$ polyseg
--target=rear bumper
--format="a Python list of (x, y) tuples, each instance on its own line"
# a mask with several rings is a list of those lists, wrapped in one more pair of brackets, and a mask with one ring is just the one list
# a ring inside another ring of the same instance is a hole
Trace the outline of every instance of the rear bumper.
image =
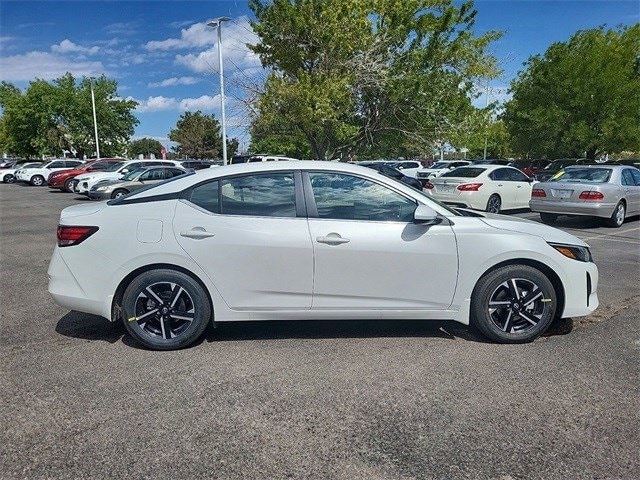
[(585, 201), (581, 202), (551, 201), (553, 200), (537, 200), (531, 199), (529, 203), (530, 208), (532, 212), (559, 214), (589, 216), (608, 218), (612, 216), (616, 203), (589, 202)]

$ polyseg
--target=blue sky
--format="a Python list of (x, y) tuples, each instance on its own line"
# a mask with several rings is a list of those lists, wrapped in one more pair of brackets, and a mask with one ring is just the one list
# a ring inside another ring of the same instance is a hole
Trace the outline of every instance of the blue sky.
[[(54, 79), (69, 70), (77, 76), (105, 74), (118, 80), (120, 96), (134, 98), (141, 104), (135, 112), (140, 121), (134, 137), (151, 136), (169, 146), (168, 133), (184, 110), (198, 110), (219, 115), (216, 32), (205, 23), (212, 18), (225, 15), (233, 19), (223, 25), (223, 48), (229, 134), (241, 139), (241, 146), (248, 146), (246, 103), (251, 87), (265, 78), (259, 61), (243, 44), (256, 41), (247, 22), (251, 14), (244, 0), (196, 1), (23, 1), (1, 0), (0, 5), (0, 78), (23, 88), (34, 78)], [(639, 1), (635, 0), (476, 0), (477, 16), (476, 31), (480, 33), (492, 29), (505, 31), (505, 36), (491, 47), (504, 69), (503, 77), (491, 82), (490, 101), (507, 98), (506, 87), (530, 55), (544, 52), (552, 42), (567, 40), (576, 30), (605, 25), (633, 24), (640, 21)]]

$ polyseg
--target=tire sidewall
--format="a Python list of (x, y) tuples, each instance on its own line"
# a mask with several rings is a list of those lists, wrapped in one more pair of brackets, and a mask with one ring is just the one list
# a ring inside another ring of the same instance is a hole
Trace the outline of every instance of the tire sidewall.
[[(146, 347), (155, 350), (173, 350), (186, 347), (197, 341), (212, 320), (212, 310), (209, 297), (204, 288), (194, 279), (185, 273), (168, 269), (158, 269), (145, 272), (134, 279), (125, 290), (122, 301), (122, 313), (124, 326), (131, 336)], [(127, 320), (135, 316), (135, 302), (140, 292), (147, 286), (159, 282), (171, 282), (179, 285), (186, 290), (193, 300), (196, 314), (188, 329), (177, 337), (172, 339), (161, 339), (146, 333), (133, 322)]]
[(30, 179), (30, 183), (34, 186), (42, 186), (44, 183), (44, 179), (43, 177), (39, 175), (35, 175)]
[(65, 181), (63, 188), (66, 192), (72, 192), (72, 188), (71, 187), (73, 184), (73, 179), (69, 179)]
[[(611, 224), (616, 228), (617, 228), (621, 227), (624, 223), (625, 218), (626, 214), (626, 210), (625, 206), (623, 202), (619, 202), (616, 206), (613, 213), (611, 220)], [(621, 222), (618, 222), (618, 212), (621, 208), (622, 210), (622, 218)]]
[[(487, 202), (487, 206), (485, 210), (489, 213), (492, 213), (497, 214), (500, 212), (501, 208), (501, 200), (500, 196), (496, 194), (492, 194), (489, 198)], [(492, 212), (489, 208), (492, 201), (492, 199), (497, 199), (498, 203), (498, 207), (497, 212)]]
[(3, 183), (6, 183), (10, 184), (15, 182), (15, 176), (10, 174), (8, 174), (3, 177)]
[[(497, 269), (484, 275), (478, 282), (472, 295), (471, 308), (471, 321), (487, 338), (500, 343), (527, 343), (533, 341), (546, 331), (555, 318), (557, 306), (557, 295), (552, 283), (544, 273), (528, 265), (508, 265)], [(488, 301), (495, 290), (501, 283), (511, 278), (520, 278), (532, 281), (544, 292), (544, 297), (552, 300), (545, 307), (542, 318), (535, 326), (523, 333), (506, 333), (493, 323), (488, 311)]]
[(119, 190), (115, 190), (111, 195), (111, 199), (115, 199), (118, 198), (119, 195), (117, 194), (123, 194), (119, 196), (122, 196), (128, 194), (129, 192), (123, 189), (117, 189)]

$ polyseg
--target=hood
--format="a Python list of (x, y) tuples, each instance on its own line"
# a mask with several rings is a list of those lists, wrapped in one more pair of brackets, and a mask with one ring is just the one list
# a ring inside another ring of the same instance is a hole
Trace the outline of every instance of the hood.
[(577, 237), (568, 233), (550, 226), (534, 221), (511, 216), (495, 214), (482, 213), (482, 221), (491, 227), (498, 229), (541, 237), (547, 242), (589, 247), (586, 243)]
[(87, 203), (74, 205), (66, 208), (61, 211), (60, 218), (61, 222), (68, 219), (82, 216), (89, 215), (96, 213), (106, 207), (106, 202), (93, 202), (91, 203)]

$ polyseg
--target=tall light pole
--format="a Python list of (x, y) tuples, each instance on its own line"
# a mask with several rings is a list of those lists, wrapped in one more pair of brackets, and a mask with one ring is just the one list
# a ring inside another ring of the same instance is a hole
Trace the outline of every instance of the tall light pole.
[[(487, 155), (488, 137), (489, 133), (488, 130), (488, 126), (485, 133), (484, 151), (483, 155), (483, 159), (486, 160)], [(486, 96), (485, 109), (488, 107), (489, 103), (489, 87), (487, 87), (486, 92)]]
[(231, 20), (229, 19), (231, 18), (223, 16), (217, 18), (212, 21), (207, 23), (208, 26), (215, 28), (217, 27), (218, 44), (217, 48), (218, 52), (218, 57), (220, 81), (221, 111), (222, 148), (223, 152), (223, 165), (227, 164), (226, 126), (225, 109), (224, 83), (223, 66), (221, 43), (222, 39), (221, 28), (222, 22)]
[(94, 128), (96, 148), (96, 158), (100, 158), (99, 144), (97, 123), (96, 114), (95, 99), (93, 87), (93, 79), (89, 78), (90, 82), (91, 94), (92, 104), (93, 116)]

